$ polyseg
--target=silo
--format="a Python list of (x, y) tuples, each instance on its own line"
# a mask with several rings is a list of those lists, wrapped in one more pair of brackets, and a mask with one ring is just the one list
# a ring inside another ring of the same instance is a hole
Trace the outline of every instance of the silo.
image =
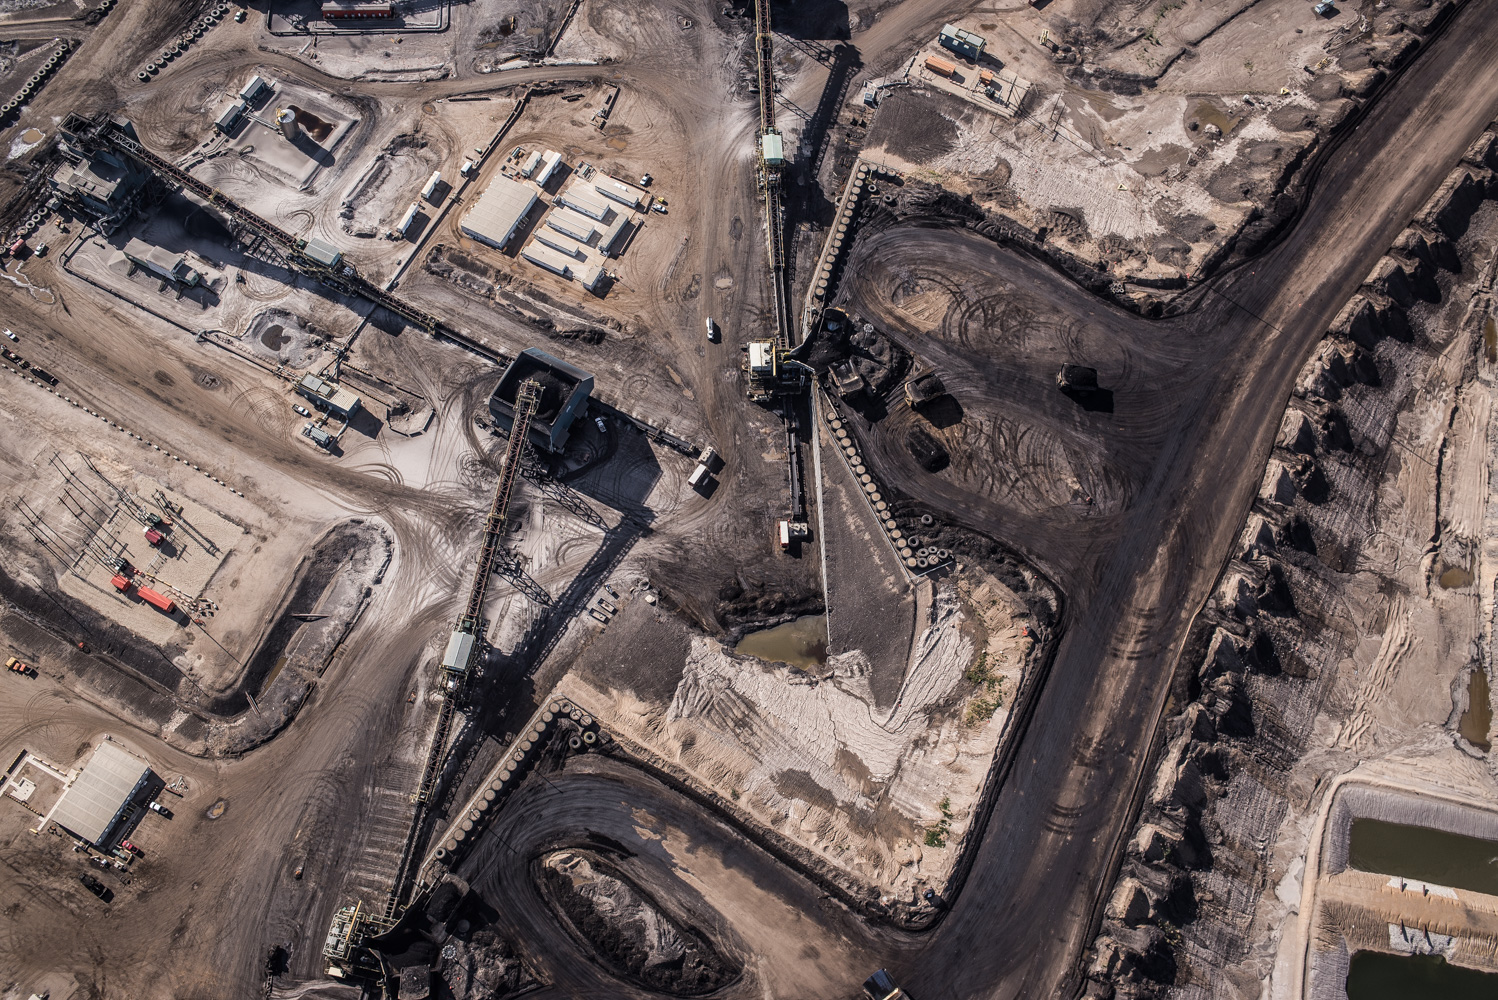
[(298, 138), (300, 130), (296, 120), (296, 115), (294, 111), (288, 108), (281, 108), (276, 111), (275, 118), (276, 125), (286, 139), (294, 142)]

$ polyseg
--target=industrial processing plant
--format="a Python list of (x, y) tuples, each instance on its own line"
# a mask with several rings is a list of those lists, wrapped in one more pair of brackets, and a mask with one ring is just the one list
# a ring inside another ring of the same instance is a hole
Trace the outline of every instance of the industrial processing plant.
[(1498, 770), (1494, 766), (1494, 394), (1498, 379), (1498, 21), (1476, 0), (1263, 0), (1257, 3), (587, 0), (29, 0), (0, 5), (0, 303), (0, 856), (0, 999), (639, 997), (854, 1000), (1367, 1000), (1498, 996)]

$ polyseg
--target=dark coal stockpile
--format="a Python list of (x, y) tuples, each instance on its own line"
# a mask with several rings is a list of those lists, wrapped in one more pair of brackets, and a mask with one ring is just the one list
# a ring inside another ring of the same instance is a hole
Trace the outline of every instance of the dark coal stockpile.
[(650, 989), (680, 996), (698, 996), (712, 993), (736, 979), (739, 973), (703, 937), (672, 919), (647, 894), (597, 857), (573, 851), (558, 851), (544, 858), (539, 868), (542, 891), (579, 934), (615, 972)]

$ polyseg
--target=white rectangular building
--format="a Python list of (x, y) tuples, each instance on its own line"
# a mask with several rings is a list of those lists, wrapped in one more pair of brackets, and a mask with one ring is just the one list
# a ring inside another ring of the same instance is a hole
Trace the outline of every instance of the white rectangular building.
[(566, 236), (542, 229), (536, 233), (535, 240), (576, 260), (584, 260), (586, 255), (578, 242)]
[(465, 235), (495, 248), (503, 249), (523, 222), (538, 199), (538, 192), (529, 185), (502, 176), (494, 179), (463, 219), (460, 228)]
[(542, 159), (539, 169), (532, 179), (540, 186), (544, 188), (551, 178), (562, 161), (562, 153), (550, 150), (546, 150)]
[(605, 230), (596, 245), (599, 251), (607, 256), (615, 256), (619, 250), (617, 245), (630, 217), (623, 213), (615, 213), (615, 217)]
[(525, 260), (570, 280), (572, 276), (571, 268), (578, 262), (547, 246), (533, 241), (522, 248), (521, 255)]
[(534, 151), (526, 158), (521, 167), (521, 175), (527, 178), (531, 178), (542, 161), (542, 155), (541, 151)]
[(592, 220), (566, 207), (553, 209), (547, 218), (546, 226), (585, 244), (590, 243), (597, 232)]
[(588, 290), (594, 290), (604, 273), (602, 268), (598, 265), (592, 264), (585, 264), (573, 272), (573, 277)]
[(574, 182), (554, 198), (556, 203), (572, 209), (588, 217), (598, 221), (605, 221), (612, 210), (607, 202), (574, 178)]
[(594, 187), (597, 192), (610, 199), (626, 206), (632, 210), (639, 210), (645, 193), (640, 189), (611, 177), (604, 176), (594, 182)]
[(63, 794), (51, 816), (53, 822), (94, 846), (103, 848), (120, 835), (119, 827), (129, 808), (144, 804), (137, 801), (152, 778), (152, 771), (145, 761), (106, 739), (101, 742), (82, 772)]

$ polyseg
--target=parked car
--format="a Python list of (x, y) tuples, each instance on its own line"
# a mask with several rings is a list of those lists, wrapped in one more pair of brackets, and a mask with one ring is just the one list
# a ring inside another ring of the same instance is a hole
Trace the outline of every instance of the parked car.
[(148, 804), (148, 808), (168, 819), (173, 817), (172, 811), (157, 801), (153, 801)]
[(595, 416), (594, 421), (600, 433), (607, 434), (607, 427), (605, 422), (601, 416)]
[(292, 410), (301, 416), (310, 418), (312, 415), (308, 409), (300, 405), (294, 405)]
[(8, 328), (3, 331), (5, 337), (14, 342), (18, 342), (20, 337)]
[(139, 848), (134, 845), (130, 840), (122, 840), (120, 846), (132, 854), (138, 855), (142, 854)]
[(43, 242), (36, 247), (35, 253), (37, 257), (45, 256), (49, 249), (47, 243)]

